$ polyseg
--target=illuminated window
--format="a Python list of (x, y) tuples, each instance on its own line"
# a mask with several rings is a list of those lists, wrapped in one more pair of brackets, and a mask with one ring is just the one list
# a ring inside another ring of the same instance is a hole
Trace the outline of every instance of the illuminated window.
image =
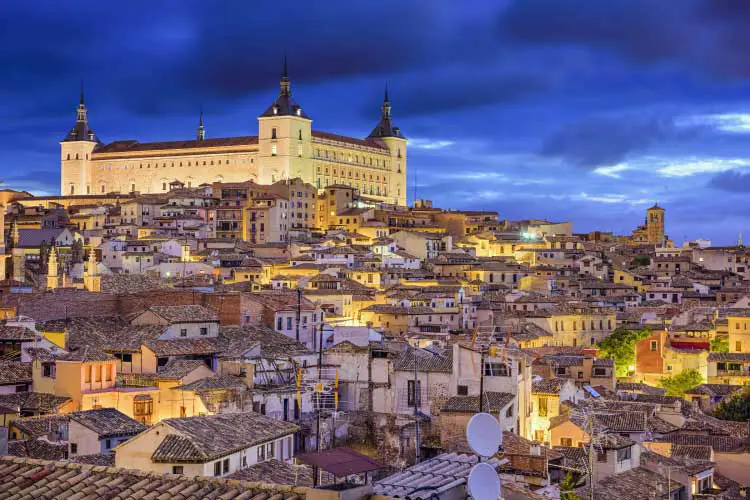
[(276, 144), (273, 144), (271, 147), (271, 152), (272, 156), (276, 156), (277, 154), (277, 148)]

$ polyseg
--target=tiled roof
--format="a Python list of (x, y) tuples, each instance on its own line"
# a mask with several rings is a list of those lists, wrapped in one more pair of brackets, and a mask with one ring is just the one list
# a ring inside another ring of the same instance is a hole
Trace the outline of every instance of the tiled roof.
[(557, 378), (553, 379), (544, 379), (539, 381), (533, 382), (532, 387), (532, 393), (543, 394), (559, 394), (562, 387), (564, 380)]
[(31, 363), (20, 362), (16, 361), (4, 361), (0, 360), (0, 385), (19, 383), (30, 382), (32, 379), (32, 368)]
[(115, 463), (115, 455), (112, 453), (108, 453), (104, 454), (97, 454), (81, 455), (77, 455), (69, 459), (71, 462), (81, 464), (87, 464), (97, 466), (110, 467), (114, 467)]
[(674, 444), (671, 449), (671, 457), (699, 460), (711, 460), (712, 456), (712, 447), (704, 445), (686, 445)]
[(702, 384), (685, 391), (685, 394), (700, 394), (712, 396), (728, 396), (742, 389), (743, 386), (728, 384)]
[(311, 467), (304, 465), (291, 465), (282, 461), (273, 459), (258, 463), (248, 468), (239, 470), (227, 476), (226, 479), (234, 479), (250, 481), (262, 481), (268, 483), (304, 486), (313, 487), (313, 472)]
[(236, 451), (285, 436), (295, 432), (299, 429), (295, 424), (273, 419), (257, 413), (249, 412), (163, 420), (161, 423), (176, 430), (178, 434), (171, 434), (162, 441), (151, 457), (154, 462), (181, 462), (200, 463), (229, 454)]
[[(471, 469), (477, 462), (477, 457), (474, 455), (451, 453), (449, 454), (442, 454), (413, 466), (397, 473), (379, 480), (373, 484), (375, 494), (391, 497), (407, 498), (418, 489), (425, 492), (424, 497), (432, 495), (439, 497), (443, 488), (450, 488), (458, 480), (465, 480), (468, 476)], [(502, 462), (496, 458), (491, 458), (487, 462), (496, 467)]]
[(31, 392), (21, 392), (23, 393), (0, 394), (0, 406), (12, 408), (18, 408), (20, 412), (26, 411), (37, 413), (55, 413), (60, 406), (72, 400), (70, 397), (58, 396), (49, 393)]
[(213, 310), (200, 305), (178, 305), (174, 306), (153, 306), (148, 309), (172, 324), (177, 323), (202, 322), (215, 322), (219, 321), (219, 315)]
[(139, 433), (149, 428), (142, 423), (129, 417), (123, 413), (113, 408), (101, 408), (84, 411), (74, 412), (69, 414), (70, 419), (97, 433), (100, 439), (104, 438), (126, 436), (131, 436)]
[[(479, 396), (452, 396), (442, 406), (441, 411), (446, 412), (464, 412), (475, 413), (479, 411)], [(496, 412), (500, 411), (509, 404), (516, 398), (513, 394), (501, 392), (488, 392), (485, 392), (485, 411)]]
[(156, 340), (145, 342), (145, 345), (155, 353), (158, 357), (188, 355), (206, 355), (213, 354), (221, 350), (212, 339), (193, 338), (184, 339)]
[(407, 345), (393, 361), (393, 369), (396, 371), (408, 371), (413, 372), (415, 365), (415, 352), (416, 350), (417, 368), (419, 372), (435, 372), (452, 373), (453, 364), (452, 349), (447, 349), (443, 354), (424, 349), (416, 349)]
[(685, 445), (711, 446), (715, 452), (738, 452), (747, 450), (750, 443), (747, 438), (740, 438), (732, 436), (720, 435), (710, 435), (691, 433), (679, 433), (671, 433), (660, 438), (659, 441), (670, 442), (674, 444)]
[(26, 437), (33, 438), (44, 436), (56, 436), (58, 431), (62, 431), (63, 434), (68, 425), (68, 415), (63, 415), (51, 414), (41, 416), (20, 418), (13, 420), (10, 424), (23, 433)]
[(217, 343), (220, 349), (219, 356), (228, 358), (239, 357), (254, 346), (260, 345), (260, 357), (272, 359), (287, 359), (291, 356), (297, 356), (311, 354), (305, 345), (271, 328), (263, 326), (251, 326), (247, 325), (239, 327), (221, 327)]
[(157, 368), (157, 377), (160, 379), (170, 379), (177, 380), (181, 379), (196, 369), (206, 365), (206, 363), (201, 360), (171, 359), (166, 365)]
[(49, 500), (66, 499), (76, 495), (81, 498), (182, 498), (189, 499), (207, 498), (267, 500), (274, 498), (281, 500), (304, 500), (309, 488), (213, 478), (180, 476), (110, 467), (105, 468), (92, 465), (5, 457), (0, 459), (0, 477), (5, 478), (0, 484), (0, 498), (38, 498), (42, 492)]
[(33, 341), (36, 335), (33, 331), (21, 326), (9, 326), (5, 324), (0, 324), (0, 341)]
[(231, 375), (218, 375), (199, 379), (187, 384), (173, 388), (176, 389), (198, 392), (225, 389), (247, 389), (247, 385), (243, 379), (239, 377)]
[(723, 362), (750, 362), (750, 353), (732, 353), (710, 352), (708, 355), (708, 361)]
[(383, 143), (369, 139), (362, 139), (319, 131), (312, 131), (313, 142), (320, 142), (314, 139), (323, 139), (333, 141), (375, 148), (388, 151), (388, 147)]
[[(8, 454), (12, 456), (49, 460), (59, 460), (67, 458), (67, 452), (68, 446), (66, 442), (50, 442), (45, 437), (20, 440), (8, 441)], [(0, 477), (7, 478), (8, 476), (4, 476), (0, 467)], [(4, 486), (0, 485), (0, 497)], [(2, 460), (0, 457), (0, 465)]]
[(159, 142), (141, 143), (135, 140), (126, 140), (116, 141), (102, 146), (96, 149), (94, 155), (101, 154), (125, 153), (149, 151), (205, 148), (215, 148), (245, 146), (254, 146), (258, 144), (258, 136), (237, 136), (239, 137), (217, 138), (209, 138), (202, 140), (168, 141)]
[(70, 361), (86, 363), (91, 362), (101, 362), (113, 359), (112, 355), (94, 347), (84, 346), (85, 347), (76, 349), (64, 354), (57, 355), (55, 356), (58, 361)]
[[(652, 470), (642, 467), (637, 467), (621, 473), (611, 475), (598, 482), (594, 488), (596, 500), (621, 500), (625, 498), (629, 500), (650, 500), (654, 498), (653, 488), (646, 485), (664, 484), (666, 491), (667, 478)], [(580, 498), (589, 498), (589, 487), (584, 487), (575, 491)], [(683, 487), (676, 481), (671, 479), (670, 486), (670, 493)], [(672, 497), (664, 490), (663, 497)]]

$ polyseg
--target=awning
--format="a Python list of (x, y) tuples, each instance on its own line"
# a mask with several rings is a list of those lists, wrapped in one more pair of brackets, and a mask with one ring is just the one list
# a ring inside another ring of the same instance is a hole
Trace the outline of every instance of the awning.
[(319, 468), (337, 477), (343, 477), (348, 475), (367, 472), (377, 470), (385, 467), (385, 465), (365, 455), (359, 453), (348, 447), (339, 447), (333, 449), (317, 452), (304, 453), (294, 456), (297, 460), (304, 464)]

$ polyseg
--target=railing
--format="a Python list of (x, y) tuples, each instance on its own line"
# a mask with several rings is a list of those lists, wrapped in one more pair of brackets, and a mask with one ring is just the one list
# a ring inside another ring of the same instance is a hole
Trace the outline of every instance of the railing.
[(750, 377), (750, 371), (736, 370), (717, 370), (717, 376), (733, 376)]

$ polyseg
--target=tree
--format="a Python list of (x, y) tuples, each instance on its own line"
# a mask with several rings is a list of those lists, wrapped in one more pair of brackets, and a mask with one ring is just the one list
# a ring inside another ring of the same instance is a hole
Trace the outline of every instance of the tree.
[(640, 255), (633, 258), (630, 264), (631, 267), (641, 267), (650, 265), (650, 259), (649, 257), (644, 255)]
[(566, 475), (560, 484), (560, 500), (581, 500), (579, 496), (574, 493), (576, 485), (576, 482), (570, 470)]
[(650, 331), (646, 329), (642, 330), (629, 330), (622, 327), (618, 327), (607, 337), (596, 346), (600, 349), (599, 358), (613, 359), (615, 367), (616, 376), (621, 377), (627, 376), (629, 371), (629, 367), (635, 364), (635, 346), (637, 342), (646, 338), (650, 335)]
[(746, 422), (750, 420), (750, 387), (747, 387), (735, 393), (729, 398), (725, 398), (714, 410), (713, 415), (719, 419)]
[(662, 377), (659, 382), (659, 385), (667, 390), (666, 393), (667, 396), (676, 396), (683, 397), (686, 390), (690, 389), (704, 383), (702, 375), (696, 369), (687, 369), (678, 374), (667, 377)]
[(83, 261), (84, 253), (84, 246), (82, 240), (75, 240), (72, 245), (71, 250), (71, 264), (81, 263)]
[(710, 341), (710, 351), (712, 352), (729, 353), (729, 348), (728, 339), (716, 337)]

